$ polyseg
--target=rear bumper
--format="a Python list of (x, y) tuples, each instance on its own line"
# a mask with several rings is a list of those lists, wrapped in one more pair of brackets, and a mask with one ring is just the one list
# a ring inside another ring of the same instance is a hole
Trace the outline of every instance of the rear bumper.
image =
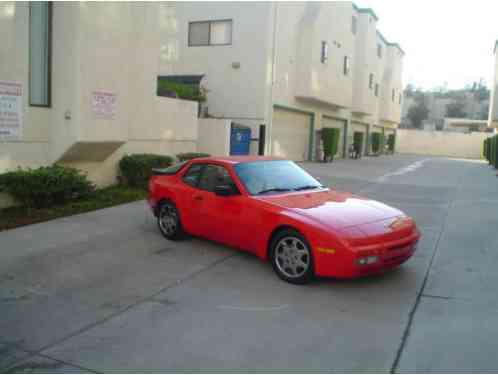
[[(341, 256), (321, 254), (319, 257), (315, 257), (316, 261), (316, 273), (321, 276), (327, 276), (341, 278), (356, 278), (385, 272), (402, 264), (412, 257), (416, 250), (421, 234), (417, 231), (411, 235), (395, 241), (380, 243), (362, 248), (357, 248)], [(377, 259), (374, 263), (361, 265), (358, 260), (367, 257), (376, 257)]]

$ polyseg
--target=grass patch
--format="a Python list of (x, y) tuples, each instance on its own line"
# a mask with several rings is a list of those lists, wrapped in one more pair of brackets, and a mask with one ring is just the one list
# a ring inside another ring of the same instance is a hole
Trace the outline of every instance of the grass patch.
[(54, 206), (47, 208), (33, 209), (29, 210), (24, 207), (11, 207), (0, 210), (0, 231), (59, 218), (100, 209), (113, 206), (145, 199), (148, 191), (138, 188), (117, 185), (97, 190), (87, 198), (77, 199), (61, 205)]

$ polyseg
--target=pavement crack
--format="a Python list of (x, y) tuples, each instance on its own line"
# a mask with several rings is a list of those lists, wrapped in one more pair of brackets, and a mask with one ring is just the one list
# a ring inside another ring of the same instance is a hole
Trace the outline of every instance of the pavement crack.
[[(168, 290), (193, 279), (199, 275), (236, 256), (241, 255), (236, 252), (221, 258), (213, 262), (183, 278), (172, 282), (147, 297), (142, 298), (103, 318), (87, 325), (51, 343), (46, 345), (35, 351), (29, 351), (33, 355), (40, 355), (49, 358), (48, 356), (42, 353), (47, 350), (64, 342), (89, 330), (127, 312), (135, 307), (147, 302), (154, 301), (155, 297)], [(70, 365), (75, 367), (74, 363)], [(58, 359), (50, 358), (58, 361)]]
[[(414, 317), (419, 305), (425, 289), (435, 258), (438, 252), (441, 239), (445, 231), (449, 215), (457, 194), (455, 193), (453, 197), (449, 201), (447, 205), (447, 210), (438, 236), (435, 245), (434, 250), (428, 265), (421, 287), (418, 292), (414, 303), (409, 313), (408, 320), (403, 333), (400, 345), (399, 346), (394, 360), (389, 373), (396, 373), (402, 355), (408, 338), (409, 337)], [(459, 181), (459, 188), (461, 187), (463, 176), (461, 174)]]

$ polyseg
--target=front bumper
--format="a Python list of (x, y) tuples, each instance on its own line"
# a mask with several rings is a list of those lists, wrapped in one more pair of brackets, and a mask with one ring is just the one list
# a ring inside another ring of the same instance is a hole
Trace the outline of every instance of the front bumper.
[[(414, 231), (411, 235), (397, 240), (373, 244), (368, 246), (358, 247), (341, 254), (329, 254), (319, 253), (315, 256), (316, 264), (316, 273), (321, 276), (327, 276), (341, 278), (354, 278), (381, 273), (396, 267), (402, 264), (412, 257), (416, 250), (420, 237), (419, 231)], [(377, 259), (375, 262), (367, 264), (360, 264), (359, 260), (373, 257)]]

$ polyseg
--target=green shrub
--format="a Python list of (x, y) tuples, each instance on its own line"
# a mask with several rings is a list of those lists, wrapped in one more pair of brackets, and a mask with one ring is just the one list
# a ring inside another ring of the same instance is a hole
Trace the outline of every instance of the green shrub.
[(353, 137), (353, 144), (356, 151), (361, 155), (363, 148), (364, 137), (364, 133), (362, 132), (354, 132)]
[(196, 84), (186, 84), (174, 82), (162, 79), (159, 79), (157, 85), (157, 96), (165, 96), (164, 93), (168, 91), (176, 92), (177, 96), (182, 99), (195, 101), (200, 102), (206, 102), (206, 97), (205, 90), (200, 86)]
[(165, 168), (171, 165), (174, 161), (172, 157), (164, 155), (148, 154), (133, 154), (131, 155), (127, 155), (122, 158), (119, 163), (119, 169), (124, 180), (123, 182), (133, 187), (137, 187), (146, 188), (150, 177), (152, 173), (152, 168)]
[(388, 136), (387, 145), (388, 143), (388, 148), (390, 152), (394, 153), (395, 147), (395, 134), (389, 134)]
[(340, 129), (334, 128), (322, 128), (322, 135), (324, 154), (325, 161), (329, 160), (333, 161), (334, 156), (337, 154), (340, 134)]
[(12, 196), (23, 206), (29, 209), (47, 207), (54, 205), (61, 204), (73, 199), (80, 198), (90, 195), (95, 189), (95, 187), (82, 172), (76, 169), (57, 165), (42, 167), (35, 169), (19, 169), (15, 171), (8, 172), (0, 175), (0, 191), (8, 194)]
[(208, 157), (212, 155), (205, 153), (192, 152), (188, 152), (186, 153), (181, 153), (176, 155), (177, 159), (181, 162), (186, 161), (197, 158)]
[(381, 148), (382, 138), (382, 134), (380, 133), (372, 133), (371, 135), (371, 139), (372, 151), (374, 154), (378, 154)]

